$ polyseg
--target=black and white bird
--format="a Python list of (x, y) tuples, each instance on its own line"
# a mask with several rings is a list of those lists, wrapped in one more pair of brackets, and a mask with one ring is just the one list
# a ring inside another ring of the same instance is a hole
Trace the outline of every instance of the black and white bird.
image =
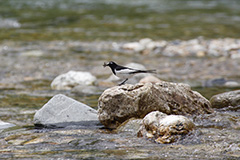
[(112, 61), (111, 61), (107, 63), (104, 63), (103, 67), (109, 66), (111, 69), (113, 74), (118, 77), (122, 79), (124, 79), (124, 81), (118, 85), (123, 85), (129, 78), (136, 74), (141, 73), (156, 73), (156, 70), (140, 70), (127, 67), (119, 65)]

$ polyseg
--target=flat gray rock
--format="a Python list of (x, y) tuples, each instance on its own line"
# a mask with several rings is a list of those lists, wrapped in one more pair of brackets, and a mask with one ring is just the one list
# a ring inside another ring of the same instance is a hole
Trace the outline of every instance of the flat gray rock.
[(39, 110), (35, 113), (34, 118), (34, 122), (35, 126), (56, 127), (65, 127), (71, 125), (78, 125), (76, 124), (87, 126), (91, 125), (95, 125), (99, 123), (97, 115), (97, 111), (90, 107), (84, 104), (66, 96), (61, 94), (57, 94), (59, 95), (56, 95), (51, 99)]

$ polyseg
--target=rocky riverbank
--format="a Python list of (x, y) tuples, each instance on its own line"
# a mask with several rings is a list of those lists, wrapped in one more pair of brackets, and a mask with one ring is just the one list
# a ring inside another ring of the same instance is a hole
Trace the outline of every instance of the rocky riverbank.
[[(20, 83), (24, 81), (45, 80), (51, 80), (57, 76), (69, 72), (70, 70), (77, 71), (87, 71), (97, 78), (97, 83), (106, 79), (110, 72), (102, 67), (103, 62), (110, 60), (114, 60), (121, 64), (126, 65), (127, 63), (134, 62), (142, 64), (147, 68), (153, 68), (158, 70), (157, 77), (163, 80), (188, 83), (192, 86), (228, 86), (239, 87), (239, 76), (240, 65), (239, 60), (240, 40), (236, 39), (221, 39), (205, 40), (201, 38), (187, 41), (154, 41), (150, 39), (143, 39), (138, 42), (88, 42), (70, 41), (66, 42), (60, 41), (55, 41), (47, 43), (41, 42), (33, 44), (29, 43), (21, 44), (22, 43), (5, 42), (0, 44), (0, 49), (1, 57), (0, 62), (2, 70), (0, 74), (1, 75), (0, 88), (21, 88)], [(137, 49), (136, 47), (142, 48)]]

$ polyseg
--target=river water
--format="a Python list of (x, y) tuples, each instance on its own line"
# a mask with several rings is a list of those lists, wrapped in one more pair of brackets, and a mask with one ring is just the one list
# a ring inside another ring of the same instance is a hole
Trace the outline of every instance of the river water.
[(58, 129), (35, 129), (33, 123), (33, 114), (39, 109), (54, 95), (61, 93), (80, 101), (96, 109), (98, 97), (105, 88), (100, 88), (96, 94), (76, 94), (69, 91), (59, 91), (51, 90), (50, 83), (57, 75), (68, 72), (69, 70), (88, 71), (97, 77), (99, 83), (110, 76), (109, 70), (102, 68), (103, 61), (116, 60), (121, 64), (126, 64), (132, 62), (143, 64), (148, 68), (156, 68), (158, 72), (158, 78), (168, 81), (188, 83), (192, 86), (193, 90), (197, 90), (209, 99), (216, 94), (237, 89), (229, 87), (202, 87), (208, 79), (225, 78), (240, 82), (239, 68), (240, 60), (227, 57), (171, 57), (159, 55), (144, 55), (136, 53), (129, 54), (109, 49), (112, 43), (121, 43), (135, 41), (146, 37), (156, 40), (166, 40), (170, 41), (195, 39), (201, 36), (207, 39), (223, 38), (227, 37), (234, 38), (240, 38), (240, 0), (147, 0), (59, 0), (9, 0), (0, 2), (0, 120), (15, 124), (15, 127), (0, 131), (0, 158), (13, 159), (53, 159), (58, 158), (67, 159), (79, 159), (83, 158), (92, 159), (238, 159), (240, 155), (240, 115), (239, 110), (217, 110), (212, 114), (191, 117), (197, 127), (196, 131), (189, 135), (185, 139), (170, 145), (157, 144), (145, 139), (137, 138), (135, 130), (125, 130), (118, 133), (96, 128), (89, 128), (73, 127)]

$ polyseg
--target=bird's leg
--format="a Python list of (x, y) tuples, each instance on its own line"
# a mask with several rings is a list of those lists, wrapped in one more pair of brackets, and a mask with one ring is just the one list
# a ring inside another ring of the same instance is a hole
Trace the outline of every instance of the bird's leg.
[(119, 84), (119, 86), (123, 85), (128, 79), (127, 77), (123, 82)]

